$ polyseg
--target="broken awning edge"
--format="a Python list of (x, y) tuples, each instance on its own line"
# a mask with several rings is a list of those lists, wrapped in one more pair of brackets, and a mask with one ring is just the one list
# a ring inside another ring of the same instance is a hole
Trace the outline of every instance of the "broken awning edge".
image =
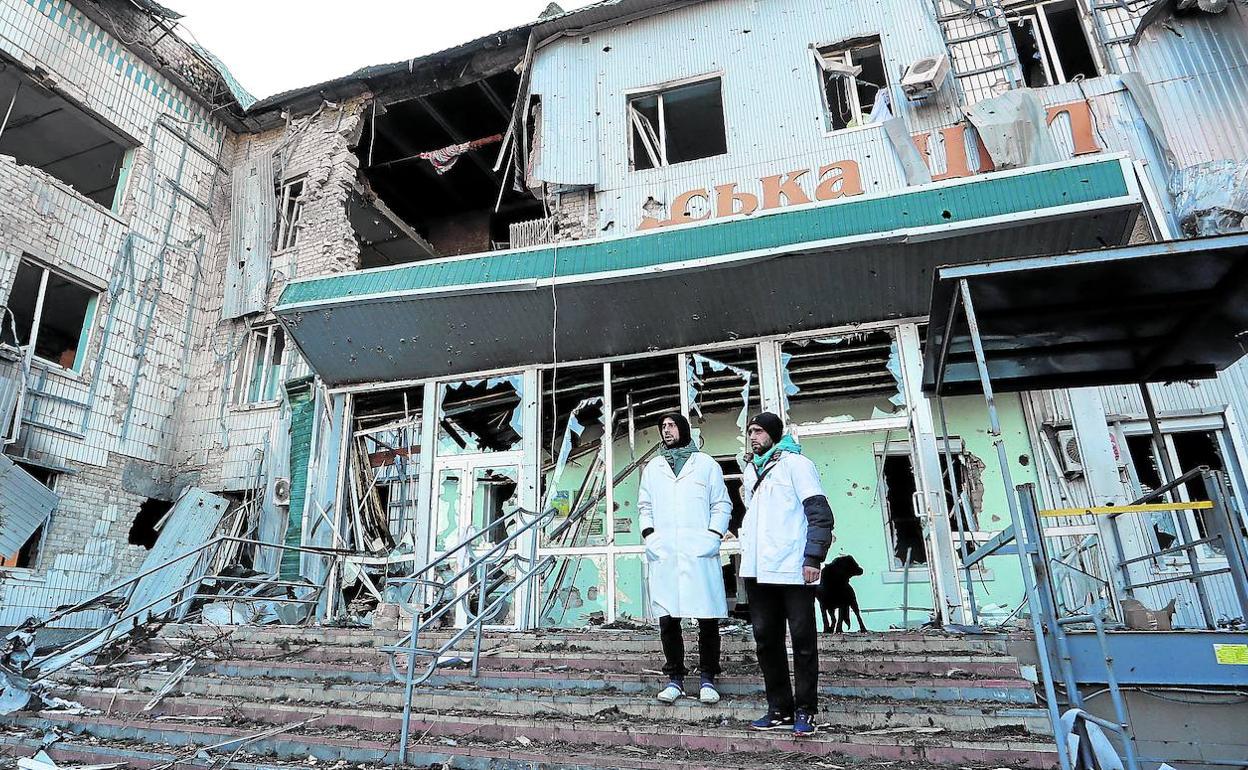
[[(296, 280), (286, 286), (274, 311), (279, 315), (355, 302), (442, 295), (447, 292), (526, 289), (525, 280), (538, 287), (643, 274), (690, 264), (696, 266), (810, 249), (833, 250), (840, 246), (902, 238), (940, 238), (968, 227), (991, 227), (1019, 220), (1020, 215), (1056, 216), (1140, 205), (1142, 198), (1128, 159), (1122, 155), (1088, 157), (1038, 166), (772, 210), (749, 216), (662, 228), (606, 240), (592, 240), (482, 253)], [(896, 228), (898, 220), (914, 223)]]
[[(928, 341), (924, 353), (924, 390), (945, 395), (982, 393), (978, 370), (958, 297), (960, 281), (966, 281), (972, 296), (994, 391), (1009, 392), (1054, 388), (1116, 385), (1210, 378), (1243, 356), (1242, 337), (1248, 330), (1248, 237), (1248, 233), (1031, 257), (993, 260), (939, 267), (933, 282)], [(945, 344), (950, 314), (956, 312), (956, 326)], [(944, 375), (940, 375), (941, 353), (947, 347)]]

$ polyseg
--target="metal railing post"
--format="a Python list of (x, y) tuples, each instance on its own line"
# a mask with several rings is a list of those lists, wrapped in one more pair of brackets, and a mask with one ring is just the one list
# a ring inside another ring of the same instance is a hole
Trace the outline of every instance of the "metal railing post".
[(1012, 478), (984, 350), (968, 281), (964, 279), (959, 281), (958, 287), (970, 337), (989, 418), (990, 434), (996, 447), (1011, 522), (1015, 535), (1016, 547), (1028, 602), (1031, 608), (1030, 615), (1038, 657), (1044, 674), (1046, 697), (1056, 739), (1061, 770), (1071, 770), (1072, 763), (1067, 751), (1065, 735), (1056, 703), (1056, 694), (1049, 662), (1050, 658), (1043, 625), (1040, 616), (1041, 606), (1035, 580), (1026, 550), (1029, 544), (1024, 542), (1025, 532)]

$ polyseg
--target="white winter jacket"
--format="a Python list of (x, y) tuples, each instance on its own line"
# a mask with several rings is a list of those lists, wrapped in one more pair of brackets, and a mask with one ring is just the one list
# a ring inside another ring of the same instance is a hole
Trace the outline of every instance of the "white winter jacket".
[(641, 531), (654, 530), (645, 540), (649, 588), (654, 612), (660, 617), (667, 615), (680, 618), (721, 618), (727, 616), (726, 596), (719, 553), (722, 536), (729, 526), (732, 504), (718, 463), (705, 453), (697, 452), (688, 459), (677, 477), (663, 456), (652, 459), (643, 469), (637, 501)]

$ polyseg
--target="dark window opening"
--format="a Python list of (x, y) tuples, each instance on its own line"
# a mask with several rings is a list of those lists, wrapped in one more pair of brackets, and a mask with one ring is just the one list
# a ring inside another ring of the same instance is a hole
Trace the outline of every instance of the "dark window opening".
[(440, 451), (451, 453), (468, 453), (490, 451), (505, 451), (519, 448), (523, 438), (519, 431), (519, 412), (522, 402), (520, 376), (504, 377), (476, 383), (452, 383), (441, 386), (443, 390), (438, 435)]
[(302, 199), (305, 177), (300, 176), (286, 181), (277, 186), (275, 193), (278, 203), (277, 210), (278, 216), (275, 247), (278, 251), (294, 247), (297, 242), (303, 203)]
[(642, 170), (720, 155), (727, 153), (726, 132), (720, 78), (711, 79), (680, 86), (654, 93), (630, 98), (627, 105), (630, 128), (632, 169)]
[(128, 538), (129, 544), (143, 547), (149, 550), (153, 548), (158, 538), (159, 533), (158, 526), (173, 506), (173, 502), (149, 498), (141, 504), (129, 531)]
[[(360, 188), (352, 193), (348, 211), (361, 248), (360, 267), (369, 268), (446, 256), (476, 253), (510, 247), (510, 225), (545, 218), (544, 205), (528, 190), (526, 160), (531, 167), (534, 147), (540, 148), (540, 110), (530, 109), (520, 142), (512, 142), (507, 133), (520, 80), (512, 68), (500, 66), (504, 55), (501, 51), (497, 73), (468, 83), (460, 75), (478, 64), (474, 61), (448, 61), (437, 79), (457, 81), (458, 85), (415, 98), (375, 105), (368, 113), (355, 152), (360, 161)], [(518, 64), (524, 46), (514, 51)]]
[(837, 130), (869, 124), (888, 116), (888, 79), (879, 39), (866, 42), (824, 48), (819, 50), (819, 63), (823, 79), (826, 116), (829, 130)]
[(35, 167), (70, 186), (84, 196), (109, 209), (114, 209), (117, 188), (121, 181), (127, 147), (114, 133), (86, 112), (64, 98), (38, 84), (15, 63), (0, 57), (0, 119), (8, 112), (8, 118), (0, 137), (0, 155), (12, 155), (19, 164)]
[(8, 318), (0, 320), (0, 341), (16, 346), (27, 346), (34, 339), (34, 356), (73, 371), (81, 371), (89, 329), (93, 319), (98, 296), (96, 292), (29, 260), (21, 259), (6, 305), (11, 314), (12, 326)]
[(926, 546), (921, 522), (916, 513), (914, 505), (914, 495), (917, 489), (909, 455), (888, 455), (884, 458), (883, 469), (884, 493), (890, 534), (892, 539), (892, 552), (895, 565), (902, 568), (908, 561), (911, 566), (927, 565)]
[(1079, 77), (1088, 78), (1097, 77), (1096, 63), (1073, 0), (1063, 0), (1059, 2), (1043, 3), (1010, 11), (1010, 28), (1026, 87), (1041, 87), (1070, 82)]
[[(1180, 474), (1201, 466), (1206, 466), (1211, 470), (1225, 472), (1225, 467), (1218, 444), (1217, 434), (1212, 431), (1192, 431), (1176, 433), (1172, 435), (1179, 466), (1175, 472)], [(1211, 499), (1206, 490), (1203, 481), (1198, 478), (1184, 484), (1189, 500), (1196, 501), (1205, 501)], [(1210, 533), (1205, 517), (1206, 511), (1193, 511), (1199, 539), (1209, 537)]]

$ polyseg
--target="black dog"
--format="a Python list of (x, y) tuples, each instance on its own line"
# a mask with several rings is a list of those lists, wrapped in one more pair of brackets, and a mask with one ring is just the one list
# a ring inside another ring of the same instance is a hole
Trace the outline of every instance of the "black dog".
[(817, 594), (826, 633), (830, 633), (850, 630), (851, 624), (850, 614), (851, 609), (857, 618), (860, 632), (866, 630), (859, 608), (855, 592), (850, 583), (851, 577), (863, 575), (864, 571), (852, 556), (846, 555), (837, 558), (823, 567)]

